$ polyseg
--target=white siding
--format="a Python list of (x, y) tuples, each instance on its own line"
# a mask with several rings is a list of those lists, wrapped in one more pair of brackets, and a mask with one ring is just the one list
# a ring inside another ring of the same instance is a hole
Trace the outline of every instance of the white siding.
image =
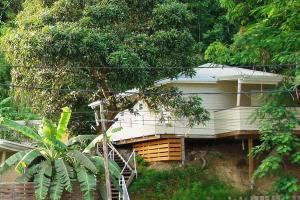
[[(252, 106), (257, 106), (261, 105), (261, 94), (241, 94), (241, 107), (236, 107), (237, 95), (237, 81), (221, 81), (217, 83), (173, 83), (169, 85), (178, 87), (183, 93), (202, 93), (197, 95), (203, 99), (203, 107), (209, 111), (211, 120), (205, 123), (205, 125), (197, 125), (192, 128), (188, 128), (186, 119), (179, 119), (162, 122), (159, 120), (155, 113), (150, 111), (145, 103), (141, 101), (136, 104), (133, 109), (138, 111), (139, 115), (134, 115), (128, 111), (124, 111), (124, 115), (118, 114), (119, 121), (114, 124), (111, 129), (113, 128), (122, 127), (122, 131), (117, 133), (112, 136), (112, 140), (115, 141), (140, 137), (151, 135), (172, 134), (194, 138), (211, 138), (216, 137), (217, 134), (240, 130), (258, 130), (258, 125), (251, 123), (250, 117), (256, 108)], [(242, 84), (242, 91), (258, 91), (269, 90), (275, 86), (256, 84)], [(143, 104), (141, 111), (139, 104)]]

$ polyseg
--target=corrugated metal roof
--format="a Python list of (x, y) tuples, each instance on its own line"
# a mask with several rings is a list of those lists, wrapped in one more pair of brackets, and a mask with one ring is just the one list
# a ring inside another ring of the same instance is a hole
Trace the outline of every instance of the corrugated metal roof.
[(21, 151), (29, 149), (33, 148), (32, 147), (28, 145), (18, 143), (9, 141), (7, 140), (0, 139), (0, 150), (10, 151), (15, 152)]

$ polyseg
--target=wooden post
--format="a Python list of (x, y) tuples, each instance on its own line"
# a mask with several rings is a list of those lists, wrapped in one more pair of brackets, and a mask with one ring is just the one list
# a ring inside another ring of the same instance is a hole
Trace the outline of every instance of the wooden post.
[(249, 162), (249, 180), (252, 181), (252, 176), (254, 172), (254, 161), (253, 157), (250, 153), (253, 147), (253, 139), (252, 137), (248, 137), (248, 154), (249, 158), (248, 156)]
[[(4, 163), (6, 159), (6, 152), (5, 149), (2, 153), (1, 162), (0, 164)], [(1, 173), (0, 178), (0, 182), (2, 182), (2, 176), (3, 176)]]
[(111, 200), (112, 198), (111, 186), (109, 170), (108, 150), (107, 144), (106, 131), (106, 124), (104, 114), (104, 110), (103, 101), (101, 101), (100, 106), (100, 115), (101, 123), (103, 138), (103, 147), (104, 165), (105, 176), (106, 184), (106, 188), (108, 200)]
[(4, 163), (6, 159), (6, 152), (5, 149), (2, 153), (1, 163), (0, 164)]
[(185, 164), (186, 159), (185, 154), (185, 138), (181, 138), (181, 142), (182, 156), (182, 164)]
[(242, 80), (238, 79), (238, 83), (237, 94), (237, 99), (236, 106), (239, 107), (241, 102), (241, 96), (242, 86), (241, 81)]

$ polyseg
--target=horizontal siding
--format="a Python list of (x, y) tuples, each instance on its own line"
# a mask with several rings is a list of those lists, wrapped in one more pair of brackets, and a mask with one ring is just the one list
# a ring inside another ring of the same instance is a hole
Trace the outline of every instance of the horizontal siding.
[(143, 142), (135, 144), (133, 146), (136, 152), (141, 156), (147, 161), (151, 162), (160, 161), (171, 161), (182, 160), (182, 149), (181, 140), (176, 138), (172, 138), (174, 139), (161, 139), (147, 142)]

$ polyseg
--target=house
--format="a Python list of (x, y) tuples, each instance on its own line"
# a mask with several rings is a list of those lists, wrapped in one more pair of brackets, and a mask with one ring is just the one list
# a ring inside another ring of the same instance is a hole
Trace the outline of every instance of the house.
[[(203, 105), (210, 113), (210, 120), (204, 125), (198, 125), (191, 128), (187, 126), (187, 121), (184, 119), (177, 119), (162, 121), (148, 108), (146, 103), (141, 101), (136, 104), (133, 109), (138, 111), (138, 114), (133, 114), (129, 110), (125, 110), (116, 116), (117, 121), (110, 129), (122, 127), (121, 131), (111, 137), (112, 142), (117, 145), (126, 144), (132, 144), (137, 153), (143, 156), (147, 161), (158, 161), (185, 160), (185, 139), (207, 139), (228, 138), (248, 140), (248, 146), (250, 149), (253, 145), (253, 139), (258, 133), (259, 127), (257, 123), (251, 123), (250, 115), (262, 104), (264, 98), (271, 91), (282, 81), (283, 77), (277, 74), (242, 68), (208, 63), (195, 68), (196, 74), (192, 78), (183, 76), (173, 79), (167, 79), (159, 81), (155, 84), (155, 87), (164, 86), (173, 86), (177, 87), (184, 93), (188, 95), (197, 95), (201, 97), (203, 101)], [(249, 173), (252, 174), (253, 170), (253, 160), (249, 156)], [(296, 130), (300, 130), (299, 126)]]
[[(0, 139), (0, 164), (4, 163), (5, 160), (15, 153), (26, 150), (31, 148), (30, 146), (18, 143)], [(14, 169), (10, 169), (2, 174), (1, 176), (0, 174), (0, 183), (6, 182), (4, 183), (11, 182), (15, 182), (16, 178), (19, 177), (19, 176), (15, 170)]]

